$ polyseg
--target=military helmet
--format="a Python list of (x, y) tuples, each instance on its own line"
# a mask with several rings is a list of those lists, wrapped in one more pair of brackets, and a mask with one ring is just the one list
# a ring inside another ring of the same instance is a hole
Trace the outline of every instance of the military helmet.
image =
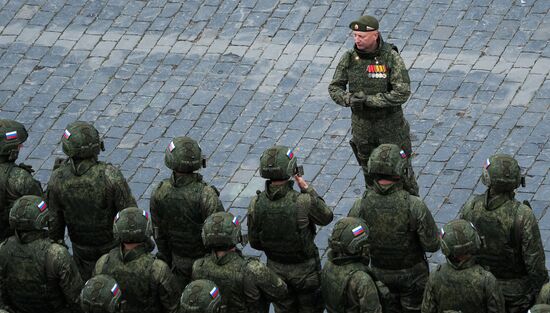
[(46, 202), (40, 197), (33, 195), (25, 195), (15, 201), (9, 213), (9, 224), (13, 229), (25, 231), (38, 230), (42, 230), (48, 227), (48, 221), (49, 211)]
[(528, 310), (528, 313), (550, 313), (550, 305), (548, 304), (537, 304), (532, 307), (532, 308)]
[(95, 157), (100, 153), (100, 150), (104, 150), (103, 142), (100, 138), (99, 133), (93, 125), (89, 123), (81, 121), (77, 121), (68, 125), (63, 134), (61, 140), (63, 152), (69, 157), (73, 158), (74, 157), (83, 159)]
[(501, 190), (511, 191), (519, 187), (522, 182), (521, 170), (517, 161), (512, 156), (503, 154), (498, 154), (490, 157), (486, 160), (482, 170), (482, 181), (484, 185)]
[(13, 161), (17, 159), (19, 151), (19, 145), (26, 141), (28, 137), (28, 133), (24, 125), (14, 120), (0, 119), (0, 156), (8, 156), (9, 160)]
[(239, 219), (228, 212), (216, 212), (208, 217), (205, 221), (201, 233), (204, 246), (210, 249), (220, 249), (222, 250), (230, 248), (241, 242), (241, 228)]
[(202, 279), (193, 281), (186, 286), (181, 296), (179, 313), (218, 313), (221, 305), (221, 296), (218, 287), (211, 281)]
[(350, 255), (359, 254), (366, 244), (369, 232), (367, 225), (359, 218), (350, 217), (346, 217), (339, 220), (335, 225), (331, 235), (328, 241), (330, 249), (340, 254), (346, 254)]
[(202, 152), (200, 147), (196, 141), (189, 137), (176, 137), (169, 144), (165, 152), (165, 165), (176, 172), (189, 173), (206, 166), (205, 160), (202, 155)]
[(292, 149), (285, 146), (274, 146), (266, 150), (265, 150), (260, 159), (260, 173), (261, 177), (272, 180), (284, 180), (288, 179), (295, 174), (297, 166), (297, 162)]
[(120, 311), (121, 295), (122, 295), (118, 283), (110, 276), (101, 274), (96, 276), (95, 276), (86, 282), (80, 294), (80, 303), (82, 310), (86, 313), (103, 313), (101, 312), (115, 313)]
[(129, 207), (119, 212), (115, 217), (113, 228), (113, 235), (119, 240), (124, 243), (139, 243), (147, 241), (152, 235), (152, 224), (150, 219), (149, 212), (140, 209), (135, 207)]
[(383, 144), (374, 149), (368, 161), (367, 168), (369, 174), (373, 174), (402, 177), (406, 175), (407, 167), (407, 153), (394, 144)]
[(472, 255), (478, 252), (481, 246), (481, 240), (476, 229), (471, 222), (461, 219), (457, 219), (446, 224), (441, 230), (441, 249), (444, 255), (448, 257), (454, 257), (468, 255)]

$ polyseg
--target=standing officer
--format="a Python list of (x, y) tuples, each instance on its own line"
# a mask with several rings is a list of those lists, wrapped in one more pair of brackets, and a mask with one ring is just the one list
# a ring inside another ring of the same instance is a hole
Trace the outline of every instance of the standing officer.
[(178, 313), (219, 313), (221, 305), (221, 295), (217, 286), (210, 280), (199, 279), (192, 282), (185, 287), (180, 300), (180, 305)]
[(122, 292), (122, 298), (121, 311), (132, 313), (176, 313), (179, 295), (179, 288), (176, 280), (165, 261), (155, 258), (151, 253), (155, 246), (152, 238), (152, 225), (147, 212), (131, 206), (118, 213), (114, 220), (113, 229), (114, 235), (120, 241), (120, 246), (113, 248), (110, 252), (99, 259), (94, 270), (94, 274), (105, 274), (114, 278), (118, 283)]
[(414, 195), (418, 195), (418, 186), (415, 179), (410, 160), (412, 149), (409, 124), (404, 117), (401, 105), (407, 101), (410, 95), (410, 81), (407, 69), (395, 46), (391, 44), (384, 42), (378, 30), (379, 26), (378, 20), (372, 16), (363, 16), (349, 25), (352, 30), (355, 43), (354, 48), (345, 52), (336, 68), (332, 81), (329, 86), (329, 93), (332, 99), (339, 105), (352, 108), (352, 139), (350, 143), (358, 162), (362, 166), (367, 185), (372, 184), (372, 180), (369, 176), (367, 170), (367, 163), (370, 155), (377, 146), (384, 143), (392, 143), (398, 145), (404, 152), (407, 157), (407, 165), (409, 169), (404, 181), (404, 188)]
[(47, 232), (49, 211), (46, 203), (42, 198), (32, 195), (27, 195), (20, 198), (14, 203), (9, 216), (9, 224), (15, 231), (15, 235), (8, 238), (0, 247), (0, 307), (11, 312), (22, 313), (36, 312), (47, 313), (79, 313), (78, 298), (83, 283), (74, 261), (65, 247), (51, 242), (48, 238)]
[(0, 119), (0, 243), (13, 234), (13, 230), (10, 230), (9, 223), (9, 211), (15, 200), (24, 195), (31, 195), (42, 196), (42, 189), (40, 183), (31, 176), (33, 171), (31, 167), (23, 164), (16, 165), (15, 163), (22, 145), (28, 139), (28, 134), (24, 126), (16, 121), (10, 120)]
[(446, 264), (438, 266), (436, 271), (432, 272), (427, 283), (422, 304), (422, 313), (456, 312), (469, 313), (504, 313), (504, 299), (496, 279), (492, 274), (476, 264), (474, 256), (480, 250), (482, 242), (475, 228), (468, 222), (464, 220), (454, 220), (444, 226), (441, 233), (441, 250), (448, 260)]
[(420, 198), (412, 195), (403, 189), (403, 178), (408, 168), (408, 163), (400, 148), (394, 144), (382, 144), (373, 151), (368, 162), (368, 172), (373, 178), (373, 184), (372, 189), (367, 189), (362, 198), (357, 200), (347, 216), (363, 218), (369, 229), (369, 249), (372, 269), (375, 276), (387, 286), (394, 298), (392, 302), (397, 312), (420, 312), (423, 292), (429, 273), (425, 252), (436, 252), (439, 248), (438, 230), (430, 211)]
[(118, 284), (113, 278), (107, 275), (96, 275), (86, 282), (80, 294), (80, 302), (81, 308), (84, 313), (119, 313), (120, 311), (121, 297), (122, 293)]
[(98, 132), (90, 123), (78, 121), (70, 124), (64, 132), (61, 141), (63, 151), (68, 157), (52, 174), (48, 184), (48, 195), (49, 203), (52, 213), (50, 224), (50, 239), (63, 244), (66, 225), (72, 244), (73, 254), (83, 279), (89, 279), (94, 266), (99, 257), (116, 246), (113, 236), (112, 222), (117, 212), (127, 207), (137, 205), (127, 183), (119, 169), (110, 164), (98, 161), (98, 155), (104, 148)]
[(460, 216), (464, 219), (472, 222), (487, 245), (480, 251), (477, 257), (479, 264), (488, 269), (497, 279), (501, 287), (505, 299), (506, 313), (525, 312), (534, 302), (543, 284), (548, 281), (548, 274), (545, 267), (545, 256), (537, 221), (530, 207), (515, 200), (514, 190), (524, 183), (518, 163), (512, 156), (501, 154), (497, 154), (487, 159), (482, 171), (482, 181), (488, 188), (484, 194), (476, 196), (468, 201), (462, 209)]
[[(255, 249), (265, 251), (267, 258), (267, 266), (282, 278), (289, 287), (289, 296), (282, 301), (275, 303), (275, 309), (277, 313), (293, 312), (321, 312), (323, 308), (320, 293), (320, 273), (321, 267), (318, 249), (314, 242), (316, 231), (316, 225), (327, 225), (333, 220), (333, 214), (323, 200), (317, 193), (298, 173), (297, 162), (292, 150), (284, 146), (275, 146), (266, 150), (262, 155), (260, 161), (260, 175), (267, 180), (265, 190), (253, 198), (248, 208), (248, 233), (251, 246)], [(300, 188), (301, 192), (296, 192), (293, 187), (292, 175)]]
[(369, 258), (364, 256), (368, 237), (368, 228), (362, 220), (357, 218), (347, 217), (338, 221), (335, 225), (329, 241), (328, 259), (322, 270), (321, 288), (327, 311), (331, 313), (382, 313), (382, 307), (380, 302), (378, 288), (374, 280), (369, 274), (370, 270), (368, 266)]
[(202, 279), (211, 280), (220, 288), (220, 292), (223, 296), (221, 302), (221, 311), (227, 313), (245, 313), (249, 312), (260, 313), (267, 313), (270, 301), (283, 299), (287, 294), (287, 286), (279, 277), (263, 264), (256, 259), (243, 257), (242, 252), (235, 247), (242, 241), (241, 228), (238, 218), (227, 212), (217, 212), (208, 217), (203, 225), (202, 238), (205, 245), (212, 253), (194, 262), (192, 276), (194, 280)]
[(202, 242), (201, 233), (204, 220), (213, 213), (224, 211), (223, 206), (218, 197), (219, 193), (215, 188), (204, 183), (201, 175), (193, 172), (206, 165), (205, 160), (201, 154), (201, 150), (197, 142), (188, 137), (177, 137), (169, 145), (165, 153), (165, 165), (173, 170), (171, 178), (161, 182), (153, 193), (150, 203), (150, 209), (155, 230), (155, 238), (159, 251), (157, 256), (166, 261), (172, 268), (173, 272), (177, 278), (182, 289), (190, 282), (193, 262), (200, 257), (204, 256), (207, 252)]

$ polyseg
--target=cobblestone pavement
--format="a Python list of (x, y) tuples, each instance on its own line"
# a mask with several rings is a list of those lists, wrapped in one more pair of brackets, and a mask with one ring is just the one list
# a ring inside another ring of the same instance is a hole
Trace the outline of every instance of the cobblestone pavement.
[[(527, 175), (527, 186), (519, 191), (518, 198), (530, 200), (538, 217), (546, 249), (550, 253), (550, 178), (549, 174), (550, 156), (550, 83), (548, 79), (550, 67), (550, 0), (375, 0), (332, 1), (328, 0), (206, 0), (168, 1), (0, 0), (0, 117), (20, 120), (31, 130), (20, 160), (32, 165), (40, 182), (47, 184), (55, 158), (62, 155), (59, 140), (66, 125), (76, 119), (94, 122), (104, 136), (107, 150), (101, 157), (121, 167), (141, 207), (146, 208), (154, 184), (170, 175), (163, 163), (163, 152), (173, 136), (188, 135), (199, 140), (210, 166), (201, 172), (220, 190), (225, 207), (244, 217), (250, 198), (264, 185), (257, 170), (261, 151), (275, 143), (294, 146), (308, 178), (339, 217), (346, 215), (354, 200), (362, 194), (364, 181), (350, 148), (350, 111), (333, 103), (326, 91), (340, 55), (352, 46), (348, 23), (365, 12), (380, 18), (383, 38), (397, 45), (411, 70), (412, 96), (404, 108), (411, 126), (415, 153), (414, 164), (423, 197), (440, 225), (455, 217), (462, 204), (474, 193), (484, 190), (479, 178), (484, 158), (496, 152), (515, 154)], [(316, 241), (324, 252), (332, 224), (321, 229)], [(436, 253), (430, 261), (441, 262), (442, 256)]]

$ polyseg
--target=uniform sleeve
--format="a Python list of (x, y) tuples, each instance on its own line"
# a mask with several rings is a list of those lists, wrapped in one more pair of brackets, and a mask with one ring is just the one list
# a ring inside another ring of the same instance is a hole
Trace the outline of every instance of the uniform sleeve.
[(500, 287), (495, 277), (491, 274), (487, 272), (486, 284), (486, 288), (485, 290), (487, 294), (487, 308), (486, 312), (491, 313), (498, 313), (505, 312), (505, 301)]
[(348, 217), (362, 218), (360, 212), (362, 199), (357, 199), (354, 203), (352, 207), (348, 213)]
[(47, 202), (49, 213), (49, 236), (54, 242), (59, 243), (63, 243), (64, 241), (65, 229), (66, 225), (64, 217), (64, 211), (63, 202), (59, 198), (59, 181), (57, 178), (57, 170), (53, 172), (53, 173), (48, 184), (47, 198)]
[(411, 206), (411, 210), (414, 218), (416, 218), (416, 225), (417, 229), (416, 231), (419, 237), (420, 243), (422, 247), (425, 252), (434, 252), (439, 249), (440, 245), (438, 234), (438, 229), (436, 224), (431, 213), (423, 201), (419, 198), (414, 196), (410, 196), (413, 202)]
[[(423, 296), (423, 300), (421, 306), (421, 313), (438, 313), (438, 307), (436, 291), (437, 290), (434, 282), (436, 273), (435, 271), (434, 273), (430, 274), (429, 278), (426, 284)], [(504, 312), (503, 310), (499, 312)]]
[(350, 60), (349, 52), (346, 52), (342, 57), (339, 62), (334, 73), (333, 78), (328, 88), (329, 94), (333, 101), (339, 105), (345, 107), (349, 107), (349, 100), (350, 94), (347, 90), (348, 80), (348, 76), (349, 58)]
[(391, 50), (392, 65), (389, 83), (391, 87), (388, 92), (367, 96), (366, 106), (371, 107), (378, 108), (392, 106), (397, 106), (401, 105), (407, 101), (411, 93), (410, 90), (410, 80), (406, 66), (398, 52)]
[(100, 274), (104, 274), (103, 272), (103, 268), (107, 260), (108, 256), (108, 254), (104, 254), (106, 255), (101, 256), (96, 263), (92, 273), (92, 277), (93, 277)]
[(167, 227), (163, 227), (163, 216), (161, 212), (162, 208), (160, 206), (158, 202), (159, 196), (159, 191), (162, 187), (163, 181), (157, 187), (153, 193), (150, 200), (150, 209), (151, 217), (154, 229), (154, 236), (158, 251), (157, 257), (163, 260), (169, 264), (173, 263), (172, 262), (172, 253), (169, 239), (169, 235), (167, 231)]
[[(368, 274), (359, 270), (351, 277), (348, 283), (347, 294), (348, 303), (350, 306), (350, 311), (365, 313), (382, 313), (382, 309), (378, 295), (376, 284)], [(360, 308), (355, 310), (351, 308)]]
[(259, 233), (258, 226), (255, 222), (254, 217), (258, 196), (255, 196), (251, 201), (248, 207), (247, 212), (247, 217), (248, 239), (251, 247), (258, 250), (262, 250), (261, 243), (259, 239)]
[(80, 309), (79, 304), (79, 295), (84, 284), (77, 267), (73, 259), (65, 247), (57, 244), (52, 244), (51, 249), (50, 247), (48, 262), (46, 266), (47, 271), (47, 275), (54, 279), (58, 280), (60, 289), (62, 290), (66, 301), (73, 310), (73, 311), (77, 311)]
[(315, 189), (310, 185), (305, 192), (309, 195), (311, 200), (310, 203), (310, 207), (308, 215), (309, 218), (314, 224), (322, 226), (328, 225), (333, 219), (333, 213), (322, 198), (318, 194)]
[(520, 205), (523, 223), (522, 244), (522, 249), (523, 257), (527, 272), (533, 288), (534, 292), (533, 296), (537, 296), (544, 283), (548, 282), (548, 274), (545, 267), (545, 254), (537, 221), (531, 209), (524, 205)]
[(205, 219), (212, 214), (218, 212), (225, 212), (222, 202), (219, 198), (218, 194), (214, 188), (210, 186), (205, 186), (201, 199), (202, 203), (203, 217)]
[(123, 176), (119, 169), (109, 164), (106, 169), (106, 175), (111, 189), (112, 201), (117, 211), (121, 211), (128, 207), (137, 207), (137, 203), (132, 194), (129, 186), (126, 180)]
[(469, 215), (474, 206), (475, 198), (476, 197), (471, 197), (463, 206), (459, 212), (458, 217), (458, 218), (463, 219), (470, 221)]
[[(255, 260), (253, 260), (248, 263), (247, 269), (247, 273), (245, 273), (244, 288), (248, 308), (255, 308), (260, 307), (264, 304), (264, 300), (271, 301), (269, 302), (280, 300), (286, 297), (288, 292), (287, 286), (283, 280), (263, 264)], [(261, 298), (265, 296), (266, 299)], [(256, 311), (257, 309), (252, 310)]]
[(163, 261), (157, 259), (153, 266), (152, 273), (155, 280), (155, 284), (157, 288), (160, 302), (163, 308), (163, 312), (170, 313), (176, 313), (177, 311), (179, 297), (181, 292), (179, 288), (178, 284), (167, 264)]

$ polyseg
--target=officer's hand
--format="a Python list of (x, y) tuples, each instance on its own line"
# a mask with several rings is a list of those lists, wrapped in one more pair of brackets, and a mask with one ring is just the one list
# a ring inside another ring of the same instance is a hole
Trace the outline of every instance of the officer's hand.
[(310, 186), (308, 184), (303, 177), (296, 175), (294, 175), (294, 178), (300, 189), (303, 191), (308, 190), (306, 189)]
[(353, 108), (360, 108), (365, 104), (366, 100), (366, 95), (364, 94), (365, 93), (361, 91), (353, 94), (352, 95), (350, 99), (350, 106)]

